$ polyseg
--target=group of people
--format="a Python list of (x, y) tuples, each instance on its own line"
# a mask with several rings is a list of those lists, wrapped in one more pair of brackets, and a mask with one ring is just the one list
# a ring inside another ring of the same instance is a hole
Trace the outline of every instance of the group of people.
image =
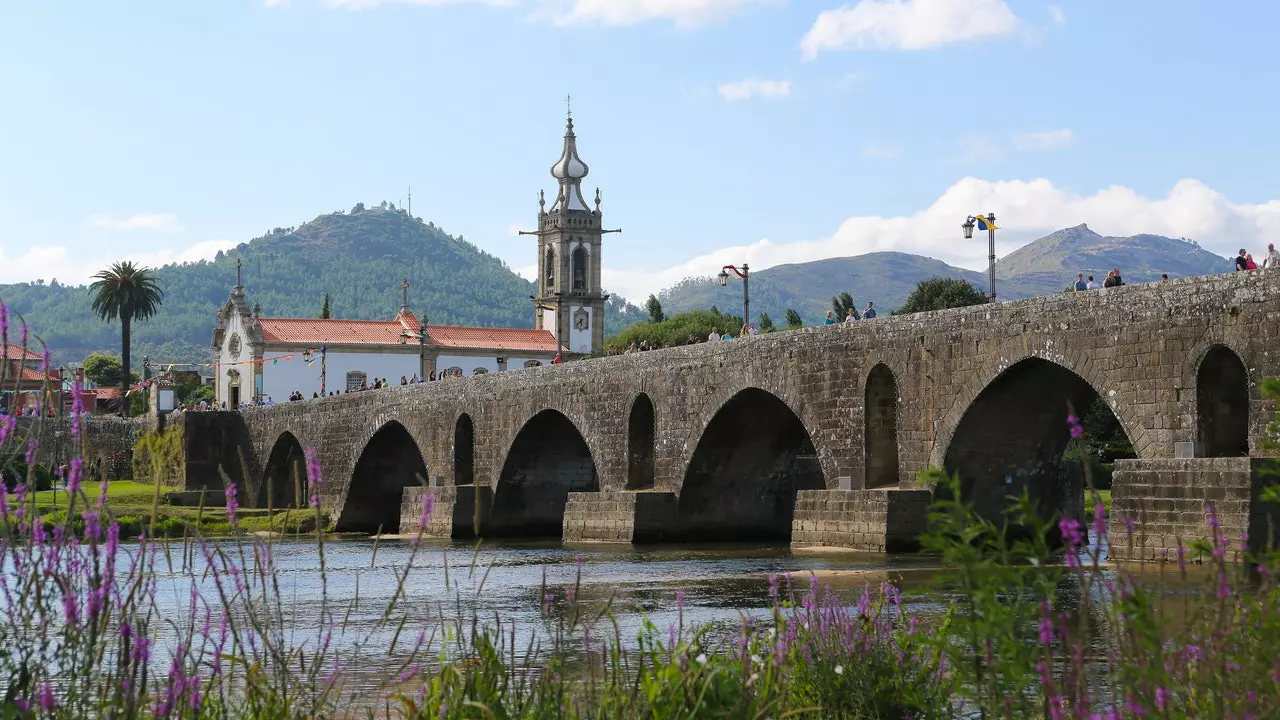
[(1258, 268), (1269, 269), (1280, 267), (1280, 254), (1273, 243), (1268, 245), (1267, 252), (1263, 259), (1263, 264), (1260, 266), (1256, 263), (1251, 253), (1247, 252), (1245, 248), (1240, 249), (1238, 255), (1235, 259), (1235, 271), (1257, 270)]
[[(1089, 275), (1086, 280), (1083, 273), (1079, 273), (1073, 287), (1075, 291), (1084, 291), (1096, 289), (1100, 286), (1096, 283), (1093, 275)], [(1120, 272), (1119, 268), (1113, 268), (1106, 276), (1101, 286), (1105, 288), (1124, 286), (1124, 282)], [(1166, 282), (1169, 280), (1167, 273), (1162, 276), (1161, 282)]]
[[(869, 301), (860, 316), (854, 307), (847, 308), (846, 314), (842, 321), (847, 323), (862, 319), (874, 319), (877, 315), (874, 305), (872, 301)], [(824, 325), (838, 324), (841, 320), (836, 319), (834, 310), (829, 310), (826, 314)]]

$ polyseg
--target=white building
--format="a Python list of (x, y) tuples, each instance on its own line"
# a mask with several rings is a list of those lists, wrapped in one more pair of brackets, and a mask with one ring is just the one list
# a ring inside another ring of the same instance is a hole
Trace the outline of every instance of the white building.
[[(250, 311), (240, 280), (219, 312), (213, 338), (217, 401), (231, 408), (263, 398), (282, 403), (296, 390), (305, 397), (359, 389), (382, 377), (397, 385), (402, 377), (428, 378), (453, 371), (471, 375), (550, 364), (558, 353), (555, 337), (546, 330), (426, 325), (424, 339), (419, 319), (404, 305), (391, 321), (262, 317), (257, 307)], [(408, 281), (402, 285), (407, 295)]]
[(559, 188), (550, 212), (540, 194), (537, 230), (521, 233), (537, 236), (538, 270), (534, 308), (534, 329), (434, 326), (423, 328), (408, 307), (408, 279), (402, 283), (402, 306), (394, 318), (388, 321), (261, 317), (257, 305), (251, 310), (245, 297), (238, 260), (236, 284), (219, 312), (212, 342), (217, 400), (229, 408), (268, 397), (280, 403), (296, 390), (305, 397), (357, 389), (382, 377), (397, 385), (401, 376), (426, 378), (454, 372), (470, 375), (529, 367), (552, 362), (560, 349), (575, 355), (603, 352), (606, 295), (601, 288), (603, 235), (618, 232), (603, 227), (600, 190), (596, 190), (593, 209), (588, 208), (580, 186), (589, 169), (579, 156), (571, 117), (567, 122), (560, 159), (550, 168)]

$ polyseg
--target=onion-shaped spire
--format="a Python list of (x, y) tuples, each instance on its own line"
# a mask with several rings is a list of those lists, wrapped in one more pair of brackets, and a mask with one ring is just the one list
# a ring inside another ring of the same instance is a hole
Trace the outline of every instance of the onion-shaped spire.
[(573, 121), (571, 117), (567, 119), (567, 128), (564, 137), (564, 144), (562, 154), (559, 160), (551, 167), (551, 175), (558, 180), (581, 180), (588, 175), (589, 169), (586, 163), (580, 159), (576, 146), (576, 137), (573, 130)]

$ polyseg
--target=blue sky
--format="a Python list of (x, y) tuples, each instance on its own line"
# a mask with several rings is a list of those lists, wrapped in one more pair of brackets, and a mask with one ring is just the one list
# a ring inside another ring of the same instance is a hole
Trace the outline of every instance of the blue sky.
[(1189, 237), (1224, 255), (1244, 245), (1257, 252), (1280, 235), (1280, 142), (1276, 138), (1280, 3), (1081, 0), (536, 0), (134, 0), (128, 2), (0, 0), (0, 280), (82, 281), (108, 261), (128, 257), (151, 263), (204, 257), (273, 228), (299, 224), (323, 212), (403, 197), (413, 187), (413, 211), (528, 272), (534, 241), (512, 231), (534, 226), (537, 189), (553, 187), (547, 170), (559, 155), (566, 95), (571, 93), (582, 156), (592, 166), (587, 188), (601, 187), (607, 224), (625, 230), (606, 239), (606, 287), (636, 300), (689, 275), (711, 274), (727, 262), (767, 266), (888, 249), (925, 254), (967, 267), (985, 266), (985, 241), (962, 242), (958, 225), (969, 212), (996, 212), (1002, 253), (1055, 229), (1084, 222), (1103, 234), (1157, 233)]

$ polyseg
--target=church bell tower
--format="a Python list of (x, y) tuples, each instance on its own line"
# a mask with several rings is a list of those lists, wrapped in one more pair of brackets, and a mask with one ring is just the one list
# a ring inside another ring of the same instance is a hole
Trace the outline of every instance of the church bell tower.
[(520, 233), (537, 237), (538, 267), (537, 294), (534, 299), (535, 328), (548, 330), (556, 337), (561, 350), (583, 354), (603, 352), (605, 332), (604, 308), (608, 295), (603, 293), (601, 283), (601, 256), (603, 235), (621, 230), (603, 230), (600, 191), (596, 189), (593, 209), (589, 209), (582, 195), (581, 183), (590, 170), (578, 155), (571, 111), (568, 115), (561, 157), (549, 170), (558, 183), (557, 195), (551, 209), (547, 210), (544, 192), (539, 191), (538, 230)]

